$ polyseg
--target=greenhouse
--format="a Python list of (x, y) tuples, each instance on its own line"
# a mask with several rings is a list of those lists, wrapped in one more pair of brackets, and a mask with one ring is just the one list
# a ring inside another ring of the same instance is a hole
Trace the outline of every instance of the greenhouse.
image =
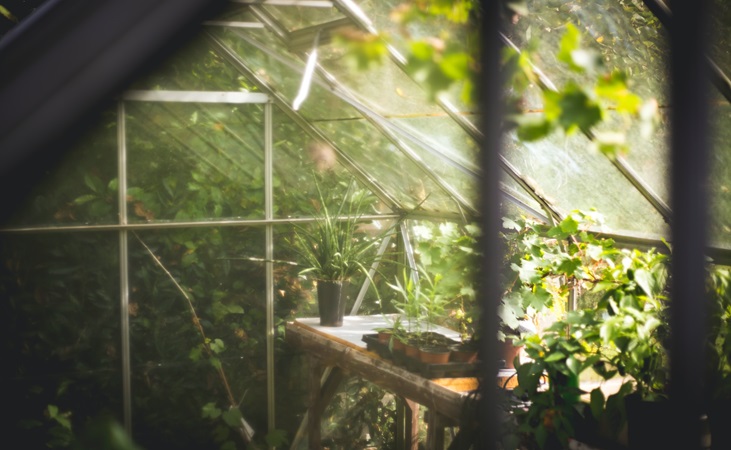
[(731, 244), (731, 150), (724, 121), (731, 118), (730, 8), (724, 1), (600, 0), (354, 0), (0, 1), (0, 177), (3, 206), (0, 221), (0, 287), (3, 397), (9, 408), (2, 429), (9, 448), (142, 449), (566, 449), (731, 448)]

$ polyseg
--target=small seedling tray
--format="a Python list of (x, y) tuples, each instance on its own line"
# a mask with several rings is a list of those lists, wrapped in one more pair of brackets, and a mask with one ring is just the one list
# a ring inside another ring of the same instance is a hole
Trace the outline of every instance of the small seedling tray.
[(401, 352), (390, 349), (387, 343), (379, 342), (377, 334), (366, 334), (361, 338), (367, 345), (367, 350), (377, 353), (381, 358), (392, 360), (395, 364), (412, 372), (417, 373), (426, 378), (455, 378), (475, 376), (478, 375), (480, 366), (479, 362), (466, 363), (462, 362), (452, 362), (441, 364), (434, 364), (424, 363), (416, 359), (407, 356)]

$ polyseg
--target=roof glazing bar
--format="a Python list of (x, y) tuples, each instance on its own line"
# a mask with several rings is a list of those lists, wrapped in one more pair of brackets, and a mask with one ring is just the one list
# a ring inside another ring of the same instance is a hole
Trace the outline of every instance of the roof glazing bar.
[[(473, 164), (463, 159), (458, 156), (450, 155), (424, 140), (410, 131), (386, 119), (384, 123), (394, 131), (423, 147), (433, 153), (438, 157), (445, 159), (446, 162), (469, 176), (475, 177), (479, 176), (477, 167)], [(283, 42), (290, 42), (276, 20), (267, 12), (258, 8), (251, 8), (257, 17), (269, 26), (273, 26), (275, 35), (279, 36)], [(308, 49), (322, 24), (308, 28), (309, 31), (307, 35), (309, 46), (303, 46), (303, 49)], [(278, 55), (267, 47), (262, 45), (256, 41), (251, 41), (247, 39), (248, 42), (271, 55), (276, 57)], [(336, 22), (339, 24), (345, 21), (352, 25), (351, 19), (342, 19), (325, 25), (330, 25)], [(300, 70), (287, 61), (280, 58), (278, 59), (295, 70)], [(350, 93), (349, 95), (360, 105), (366, 106)], [(385, 119), (385, 117), (368, 108), (371, 113)], [(320, 86), (332, 87), (319, 82)], [(297, 49), (290, 45), (290, 50), (294, 51)], [(457, 115), (456, 108), (452, 107)], [(247, 36), (241, 36), (246, 40)], [(322, 37), (320, 37), (320, 43), (322, 43)], [(346, 100), (341, 95), (341, 99)]]
[(312, 26), (289, 32), (287, 42), (288, 48), (294, 51), (298, 51), (310, 49), (314, 40), (318, 36), (319, 45), (324, 45), (330, 43), (334, 32), (341, 30), (347, 27), (353, 27), (352, 21), (348, 18), (343, 18), (329, 22)]
[(311, 7), (329, 8), (334, 6), (332, 1), (326, 0), (229, 0), (230, 2), (248, 5), (257, 5), (280, 6), (288, 6)]
[[(326, 81), (315, 79), (313, 81), (333, 92), (339, 98), (355, 108), (408, 157), (428, 176), (436, 183), (455, 201), (463, 208), (474, 213), (478, 211), (450, 185), (428, 168), (420, 157), (404, 142), (392, 133), (388, 128), (399, 127), (368, 108), (359, 101), (330, 74), (318, 65), (318, 69), (321, 73), (321, 77)], [(240, 37), (268, 54), (293, 70), (300, 72), (301, 68), (289, 60), (283, 57), (276, 52), (247, 35), (239, 33)], [(454, 167), (464, 171), (465, 169), (450, 159), (441, 152), (435, 150), (430, 145), (424, 148), (432, 152), (446, 162)]]
[[(613, 158), (608, 155), (606, 156), (615, 167), (641, 194), (656, 210), (664, 219), (668, 223), (670, 223), (672, 213), (669, 207), (651, 187), (646, 183), (641, 178), (625, 160), (619, 156)], [(545, 90), (556, 91), (557, 89), (550, 79), (538, 70), (540, 85), (541, 89)], [(508, 38), (501, 33), (501, 39), (508, 45), (520, 53), (520, 51), (516, 45)], [(591, 131), (582, 129), (582, 133), (590, 140), (594, 141), (594, 136)]]
[(232, 28), (264, 29), (264, 24), (257, 22), (226, 21), (208, 20), (210, 21), (204, 21), (202, 24), (206, 26), (218, 26)]
[(383, 201), (393, 210), (403, 210), (404, 206), (381, 186), (373, 177), (368, 174), (333, 142), (313, 126), (297, 112), (293, 110), (285, 99), (256, 74), (252, 72), (234, 51), (230, 49), (216, 37), (206, 31), (205, 35), (221, 53), (225, 57), (248, 77), (263, 91), (268, 95), (287, 116), (309, 134), (312, 138), (326, 143), (334, 149), (338, 156), (340, 162), (360, 181), (371, 189), (377, 197)]
[[(551, 216), (555, 219), (561, 220), (562, 216), (548, 200), (538, 193), (535, 189), (515, 167), (511, 165), (503, 155), (499, 155), (502, 167), (511, 178), (528, 192), (546, 211)], [(484, 136), (477, 127), (461, 115), (457, 108), (449, 102), (439, 96), (436, 101), (439, 106), (479, 144), (484, 140)], [(371, 21), (359, 7), (349, 0), (335, 0), (336, 6), (347, 16), (363, 29), (373, 34), (377, 34), (378, 30), (374, 28)], [(388, 44), (387, 47), (391, 58), (404, 73), (410, 76), (405, 69), (406, 63), (405, 57), (392, 45)]]
[[(725, 73), (715, 62), (711, 57), (707, 56), (705, 58), (708, 65), (709, 75), (713, 84), (726, 99), (727, 101), (731, 102), (731, 81)], [(645, 5), (658, 19), (665, 28), (669, 29), (672, 19), (672, 12), (663, 0), (642, 0)]]
[(261, 104), (269, 102), (266, 94), (249, 92), (226, 92), (204, 91), (151, 91), (131, 90), (123, 92), (120, 99), (127, 101), (169, 102), (194, 103), (215, 103), (242, 104), (259, 103)]

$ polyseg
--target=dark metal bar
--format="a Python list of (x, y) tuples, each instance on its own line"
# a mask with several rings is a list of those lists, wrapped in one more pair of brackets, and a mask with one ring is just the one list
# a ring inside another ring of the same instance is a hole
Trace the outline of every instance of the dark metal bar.
[(670, 397), (675, 423), (667, 428), (678, 448), (701, 449), (700, 417), (702, 410), (703, 386), (699, 379), (704, 363), (704, 346), (706, 323), (706, 302), (704, 297), (705, 263), (705, 251), (707, 228), (707, 197), (704, 187), (708, 172), (709, 139), (708, 70), (705, 57), (707, 25), (707, 9), (710, 2), (701, 0), (674, 0), (674, 13), (671, 20), (670, 35), (671, 102), (673, 106), (671, 120), (672, 183), (671, 191), (674, 214), (672, 224), (673, 256), (672, 260), (670, 369), (671, 373)]
[(480, 47), (479, 61), (481, 69), (480, 80), (476, 83), (481, 114), (481, 128), (484, 138), (481, 143), (480, 162), (482, 173), (479, 207), (482, 214), (482, 237), (480, 241), (480, 249), (483, 256), (480, 266), (478, 285), (481, 310), (480, 327), (482, 339), (480, 351), (483, 368), (479, 408), (480, 431), (476, 448), (491, 450), (496, 448), (499, 430), (497, 405), (498, 397), (496, 378), (498, 372), (497, 343), (497, 309), (501, 296), (499, 278), (503, 251), (499, 237), (501, 214), (499, 200), (500, 155), (502, 139), (503, 95), (503, 77), (500, 66), (502, 47), (499, 35), (503, 2), (499, 0), (483, 0), (476, 5), (481, 10), (479, 15)]
[[(713, 84), (726, 99), (731, 103), (731, 81), (725, 73), (710, 57), (705, 57), (709, 70), (708, 74)], [(672, 12), (662, 0), (642, 0), (646, 6), (658, 19), (665, 27), (669, 29), (672, 19)]]

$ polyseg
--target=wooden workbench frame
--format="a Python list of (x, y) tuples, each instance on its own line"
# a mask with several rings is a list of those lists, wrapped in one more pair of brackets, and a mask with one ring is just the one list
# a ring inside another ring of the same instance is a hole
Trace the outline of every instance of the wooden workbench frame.
[[(338, 368), (330, 373), (342, 378), (342, 372), (363, 378), (407, 401), (409, 416), (414, 419), (417, 404), (427, 407), (432, 417), (432, 428), (438, 423), (459, 423), (465, 413), (467, 391), (476, 388), (476, 379), (440, 379), (430, 380), (396, 365), (363, 347), (311, 326), (296, 321), (286, 324), (286, 340), (294, 347), (306, 352), (313, 360), (310, 386), (311, 390), (308, 412), (308, 435), (309, 449), (315, 450), (320, 448), (320, 416), (332, 397), (333, 382), (327, 377), (325, 383), (321, 383), (321, 375), (327, 367)], [(430, 430), (427, 448), (438, 448), (443, 446), (443, 430)], [(412, 448), (415, 444), (412, 438), (415, 434), (412, 430), (405, 438), (405, 448)], [(413, 429), (417, 425), (412, 422), (409, 428)]]

